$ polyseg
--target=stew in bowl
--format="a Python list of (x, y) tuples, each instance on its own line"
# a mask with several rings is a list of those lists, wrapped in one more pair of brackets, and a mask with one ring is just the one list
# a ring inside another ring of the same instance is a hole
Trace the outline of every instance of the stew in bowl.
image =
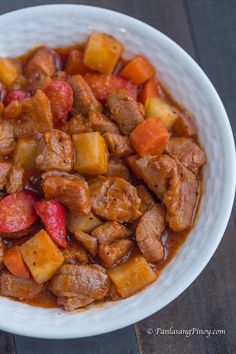
[(138, 292), (156, 280), (161, 270), (173, 257), (190, 232), (197, 215), (202, 186), (201, 171), (207, 160), (206, 154), (199, 144), (197, 130), (191, 114), (175, 102), (162, 85), (152, 64), (141, 54), (128, 61), (122, 59), (123, 44), (115, 38), (100, 32), (92, 32), (86, 43), (66, 48), (52, 48), (41, 46), (18, 58), (0, 58), (0, 195), (0, 295), (9, 297), (34, 305), (46, 307), (61, 307), (69, 311), (85, 307), (93, 303), (126, 298)]

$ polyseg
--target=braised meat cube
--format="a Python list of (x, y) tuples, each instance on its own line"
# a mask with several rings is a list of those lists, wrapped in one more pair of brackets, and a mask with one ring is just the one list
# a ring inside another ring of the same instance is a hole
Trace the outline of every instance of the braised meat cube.
[(73, 103), (72, 114), (81, 114), (85, 116), (86, 117), (88, 116), (90, 111), (94, 111), (102, 109), (100, 104), (96, 99), (91, 90), (91, 89), (81, 75), (74, 75), (68, 79), (68, 81), (73, 91), (73, 96), (74, 98)]
[(92, 256), (95, 256), (97, 254), (98, 250), (98, 246), (97, 239), (94, 237), (82, 231), (78, 230), (75, 234), (75, 237), (84, 247)]
[(99, 255), (105, 267), (110, 267), (118, 264), (122, 262), (125, 258), (129, 256), (133, 243), (130, 239), (126, 239), (131, 236), (131, 231), (127, 228), (117, 222), (113, 222), (109, 221), (104, 223), (100, 226), (95, 229), (92, 233), (93, 236), (97, 238), (99, 245)]
[(9, 176), (9, 181), (7, 187), (7, 193), (11, 194), (15, 193), (20, 192), (23, 190), (24, 186), (24, 174), (25, 172), (23, 168), (19, 165), (14, 165), (11, 172)]
[(82, 294), (78, 294), (78, 295), (71, 297), (59, 297), (57, 300), (57, 304), (62, 307), (67, 311), (73, 311), (79, 308), (84, 307), (88, 305), (94, 301), (94, 299), (87, 295)]
[(119, 130), (116, 124), (103, 114), (101, 112), (97, 111), (90, 111), (87, 123), (90, 128), (94, 131), (97, 131), (103, 134), (107, 132), (119, 134)]
[(114, 133), (113, 133), (108, 132), (103, 135), (105, 139), (108, 146), (109, 151), (116, 157), (119, 158), (126, 157), (132, 155), (134, 152), (133, 148), (130, 143), (129, 137)]
[(7, 185), (9, 176), (12, 168), (12, 164), (9, 162), (0, 162), (0, 190), (1, 190)]
[(197, 176), (181, 164), (180, 164), (178, 160), (164, 154), (159, 158), (152, 156), (146, 156), (136, 161), (136, 163), (142, 173), (142, 177), (148, 185), (150, 189), (154, 191), (158, 198), (161, 199), (167, 208), (167, 213), (166, 218), (171, 228), (175, 231), (181, 231), (189, 228), (192, 224), (193, 219), (198, 200), (199, 190), (199, 180)]
[(129, 181), (130, 177), (130, 173), (128, 168), (127, 166), (122, 160), (115, 158), (110, 157), (108, 161), (108, 169), (106, 175), (112, 177), (112, 176), (116, 177), (120, 177), (128, 181)]
[(108, 98), (107, 103), (109, 109), (111, 113), (111, 117), (118, 125), (121, 132), (125, 135), (129, 135), (134, 128), (140, 123), (144, 120), (143, 114), (140, 112), (140, 108), (137, 102), (124, 90), (119, 90), (112, 92)]
[(190, 137), (194, 136), (197, 132), (196, 127), (190, 115), (189, 114), (184, 112), (185, 113), (181, 113), (176, 120), (172, 128), (173, 133), (177, 136)]
[(128, 228), (121, 224), (117, 222), (113, 221), (108, 221), (99, 226), (92, 232), (92, 236), (96, 237), (100, 245), (108, 245), (112, 243), (117, 240), (130, 237), (131, 236), (131, 232)]
[(22, 101), (22, 109), (20, 115), (15, 119), (11, 119), (10, 121), (13, 126), (15, 136), (17, 137), (28, 136), (32, 136), (40, 133), (43, 134), (49, 131), (53, 128), (53, 119), (51, 111), (49, 99), (47, 97), (41, 90), (37, 90), (36, 94), (32, 98), (27, 98)]
[(51, 131), (46, 133), (40, 140), (36, 155), (36, 167), (42, 171), (51, 170), (57, 170), (61, 171), (70, 172), (72, 168), (73, 162), (73, 154), (72, 143), (71, 139), (69, 135), (59, 130), (54, 129)]
[(140, 217), (141, 213), (139, 209), (141, 201), (137, 194), (136, 188), (132, 185), (123, 179), (118, 177), (100, 177), (95, 180), (90, 187), (91, 198), (92, 202), (92, 208), (95, 213), (100, 216), (106, 219), (121, 222), (126, 222), (133, 221)]
[(21, 300), (26, 300), (34, 298), (37, 295), (42, 292), (44, 288), (44, 284), (39, 284), (37, 283), (31, 278), (28, 279), (16, 276), (13, 275), (7, 272), (3, 272), (0, 276), (0, 291), (1, 295), (5, 296), (9, 296), (17, 298)]
[[(74, 303), (73, 309), (83, 306), (88, 303), (88, 297), (93, 300), (99, 300), (103, 299), (106, 295), (109, 289), (110, 281), (105, 269), (97, 264), (91, 265), (76, 265), (66, 264), (61, 267), (57, 273), (50, 282), (50, 288), (54, 295), (58, 296), (59, 298), (63, 298), (63, 300), (57, 300), (62, 304), (66, 303), (66, 307), (72, 309), (72, 307), (68, 305)], [(78, 301), (80, 297), (82, 302)], [(68, 298), (67, 302), (64, 298)], [(69, 300), (70, 297), (73, 300)], [(87, 301), (84, 299), (87, 298)]]
[(43, 177), (43, 190), (45, 194), (46, 199), (56, 199), (63, 204), (72, 211), (84, 214), (88, 214), (91, 210), (91, 206), (89, 190), (87, 183), (82, 179), (76, 176), (64, 173), (58, 175), (54, 173), (48, 174), (46, 173)]
[(24, 67), (24, 74), (27, 78), (32, 80), (37, 78), (43, 75), (51, 77), (55, 73), (56, 69), (55, 52), (51, 49), (47, 47), (41, 47), (37, 49), (36, 49), (32, 56), (29, 59), (26, 63)]
[(70, 242), (68, 248), (64, 249), (61, 249), (61, 252), (65, 260), (65, 263), (69, 263), (74, 264), (78, 263), (83, 264), (87, 264), (89, 260), (88, 257), (87, 253), (83, 247), (75, 240)]
[(108, 245), (99, 245), (99, 256), (102, 260), (103, 263), (105, 267), (109, 267), (117, 265), (124, 259), (124, 257), (129, 255), (129, 251), (130, 251), (133, 245), (133, 241), (126, 239), (121, 239), (113, 242), (112, 244)]
[(166, 150), (167, 153), (177, 158), (181, 164), (190, 170), (195, 173), (198, 173), (199, 168), (203, 166), (207, 161), (205, 153), (196, 143), (189, 138), (179, 137), (172, 137), (169, 141)]
[(85, 133), (89, 131), (87, 125), (87, 119), (86, 119), (80, 114), (73, 116), (69, 121), (65, 123), (66, 129), (67, 127), (66, 132), (67, 132), (72, 135), (72, 134), (76, 134)]
[(136, 187), (137, 192), (139, 197), (140, 197), (141, 201), (140, 211), (143, 213), (147, 212), (149, 209), (153, 207), (155, 203), (155, 199), (154, 198), (148, 190), (144, 185), (140, 185)]
[(9, 154), (14, 150), (16, 143), (14, 137), (14, 133), (13, 126), (7, 121), (2, 120), (1, 122), (0, 120), (0, 156), (4, 156)]
[(156, 204), (144, 214), (140, 220), (136, 230), (136, 240), (140, 249), (147, 261), (152, 262), (157, 262), (162, 259), (164, 254), (164, 250), (163, 245), (161, 239), (162, 234), (165, 229), (165, 215), (164, 206)]

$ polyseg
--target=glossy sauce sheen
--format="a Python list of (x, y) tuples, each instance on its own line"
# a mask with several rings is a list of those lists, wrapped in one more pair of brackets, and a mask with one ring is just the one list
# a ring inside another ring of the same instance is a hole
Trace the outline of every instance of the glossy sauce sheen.
[[(164, 256), (162, 260), (157, 264), (149, 264), (158, 276), (163, 268), (170, 262), (186, 239), (189, 233), (194, 226), (197, 216), (199, 208), (202, 192), (202, 175), (200, 172), (200, 190), (196, 213), (195, 214), (192, 228), (181, 232), (177, 233), (167, 228), (163, 234), (162, 239), (164, 246)], [(48, 288), (44, 288), (46, 289), (41, 293), (31, 300), (24, 300), (23, 302), (31, 305), (40, 307), (49, 308), (57, 308), (56, 297), (50, 292)], [(64, 67), (69, 52), (74, 49), (84, 49), (84, 45), (74, 45), (69, 47), (63, 48), (59, 48), (55, 49), (61, 57), (62, 61), (62, 66)], [(31, 234), (19, 240), (11, 240), (9, 241), (5, 240), (7, 247), (12, 247), (13, 245), (20, 244), (24, 242), (33, 235)], [(182, 108), (178, 103), (174, 101), (170, 94), (161, 86), (162, 90), (163, 90), (168, 101), (174, 105), (178, 108)], [(32, 180), (36, 180), (32, 183), (29, 184), (28, 188), (39, 192), (37, 183), (37, 177), (31, 176)], [(19, 57), (20, 62), (25, 62), (33, 53), (35, 49), (30, 51)], [(126, 64), (125, 60), (121, 59), (118, 64), (115, 73), (117, 72), (117, 68), (119, 69)], [(132, 252), (131, 257), (135, 255), (140, 252), (136, 246)], [(134, 185), (136, 182), (134, 179)], [(197, 143), (197, 137), (196, 140)]]

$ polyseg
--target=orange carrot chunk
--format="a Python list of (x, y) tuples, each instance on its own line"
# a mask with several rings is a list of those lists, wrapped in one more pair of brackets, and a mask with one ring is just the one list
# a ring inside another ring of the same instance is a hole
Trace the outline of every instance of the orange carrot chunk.
[(140, 156), (151, 155), (158, 155), (160, 156), (163, 152), (168, 142), (170, 135), (161, 120), (154, 117), (150, 117), (142, 122), (132, 131), (130, 136), (130, 140), (133, 146)]
[(132, 60), (123, 68), (119, 74), (121, 76), (129, 80), (133, 83), (137, 85), (144, 83), (146, 81), (150, 78), (155, 75), (155, 70), (154, 68), (145, 57), (141, 56), (137, 56)]
[(15, 246), (15, 247), (9, 249), (5, 251), (3, 258), (3, 261), (6, 267), (13, 275), (25, 278), (30, 278), (30, 274), (29, 270), (27, 266), (24, 262), (21, 255), (19, 246)]
[(164, 98), (165, 96), (165, 95), (157, 79), (155, 77), (150, 79), (145, 83), (138, 96), (138, 101), (142, 102), (145, 105), (146, 100), (151, 97), (155, 97), (159, 96)]

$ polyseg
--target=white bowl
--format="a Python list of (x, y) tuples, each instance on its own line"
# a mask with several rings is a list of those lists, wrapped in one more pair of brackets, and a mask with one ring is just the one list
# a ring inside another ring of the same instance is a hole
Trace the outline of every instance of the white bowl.
[(185, 107), (192, 113), (197, 124), (201, 143), (208, 155), (208, 163), (204, 170), (204, 192), (196, 225), (175, 257), (165, 268), (156, 282), (141, 292), (134, 296), (124, 300), (92, 308), (86, 311), (69, 313), (58, 309), (47, 309), (32, 307), (0, 296), (0, 329), (22, 335), (45, 338), (72, 338), (89, 336), (104, 333), (124, 327), (142, 319), (159, 310), (183, 292), (194, 280), (204, 268), (214, 253), (222, 237), (228, 222), (234, 197), (236, 168), (234, 142), (228, 118), (222, 103), (213, 86), (202, 70), (187, 53), (171, 40), (155, 29), (137, 20), (119, 13), (95, 7), (72, 5), (49, 5), (29, 8), (13, 12), (0, 16), (0, 56), (12, 56), (20, 54), (41, 43), (56, 47), (84, 41), (88, 34), (93, 30), (103, 31), (113, 35), (124, 43), (126, 57), (130, 57), (138, 53), (143, 53), (150, 59), (157, 69), (160, 80), (179, 103)]

